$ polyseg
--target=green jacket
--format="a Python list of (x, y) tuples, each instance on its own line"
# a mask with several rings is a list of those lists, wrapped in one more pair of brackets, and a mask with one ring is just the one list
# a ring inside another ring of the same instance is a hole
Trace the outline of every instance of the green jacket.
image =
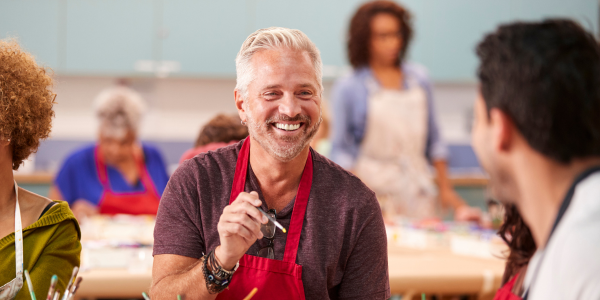
[[(68, 203), (63, 201), (53, 201), (57, 203), (53, 206), (37, 221), (23, 230), (23, 247), (24, 251), (23, 268), (29, 272), (37, 299), (45, 299), (47, 295), (51, 278), (55, 273), (58, 277), (57, 289), (63, 294), (72, 272), (73, 268), (80, 265), (81, 240), (81, 233), (78, 223), (70, 209)], [(15, 278), (15, 257), (14, 232), (0, 240), (0, 287)], [(29, 290), (24, 278), (23, 288), (18, 293), (15, 299), (30, 299)]]

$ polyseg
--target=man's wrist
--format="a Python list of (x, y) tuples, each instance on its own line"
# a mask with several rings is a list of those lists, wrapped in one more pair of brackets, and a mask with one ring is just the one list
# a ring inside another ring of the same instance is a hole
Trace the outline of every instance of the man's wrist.
[(228, 271), (230, 271), (234, 269), (234, 268), (237, 264), (240, 258), (236, 258), (230, 257), (226, 255), (222, 252), (221, 245), (219, 245), (215, 250), (215, 257), (222, 268)]

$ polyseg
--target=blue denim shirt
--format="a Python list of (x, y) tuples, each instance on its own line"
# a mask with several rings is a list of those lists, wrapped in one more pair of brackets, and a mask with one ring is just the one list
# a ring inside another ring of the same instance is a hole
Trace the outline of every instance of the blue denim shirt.
[[(349, 76), (338, 79), (333, 87), (331, 99), (332, 103), (332, 142), (331, 159), (341, 166), (347, 169), (353, 169), (360, 150), (360, 145), (365, 133), (369, 94), (366, 83), (369, 78), (374, 79), (371, 69), (367, 67), (354, 70)], [(409, 63), (403, 63), (402, 68), (404, 79), (403, 86), (408, 87), (408, 82), (412, 81), (417, 82), (426, 93), (427, 97), (428, 121), (428, 132), (425, 156), (431, 161), (446, 159), (448, 150), (440, 135), (433, 105), (432, 86), (424, 67)]]

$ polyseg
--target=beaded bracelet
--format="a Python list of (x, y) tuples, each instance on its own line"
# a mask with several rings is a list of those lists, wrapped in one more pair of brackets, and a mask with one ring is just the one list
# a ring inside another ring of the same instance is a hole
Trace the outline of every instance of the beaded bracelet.
[(213, 294), (222, 292), (226, 288), (227, 288), (231, 280), (233, 273), (238, 269), (239, 262), (232, 271), (227, 271), (221, 267), (215, 255), (214, 250), (213, 250), (203, 257), (202, 268), (203, 273), (206, 284), (207, 289), (209, 293)]

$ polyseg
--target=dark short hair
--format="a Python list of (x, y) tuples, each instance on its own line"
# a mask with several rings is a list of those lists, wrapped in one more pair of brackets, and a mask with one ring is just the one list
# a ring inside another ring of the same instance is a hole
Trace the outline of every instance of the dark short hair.
[(488, 109), (497, 108), (507, 114), (532, 148), (544, 155), (562, 163), (568, 163), (575, 158), (591, 157), (600, 155), (600, 49), (594, 37), (574, 21), (563, 19), (551, 19), (540, 22), (527, 23), (519, 22), (500, 26), (495, 32), (488, 34), (477, 47), (476, 52), (480, 59), (478, 71), (481, 93)]
[(241, 120), (237, 114), (234, 115), (218, 114), (205, 125), (203, 127), (195, 143), (195, 147), (207, 145), (207, 144), (220, 142), (227, 143), (244, 139), (248, 136), (248, 130), (246, 126), (241, 125)]
[(392, 1), (382, 1), (371, 1), (364, 4), (359, 8), (351, 19), (347, 44), (348, 54), (351, 65), (356, 68), (368, 65), (370, 56), (369, 49), (371, 34), (371, 20), (377, 15), (381, 13), (386, 13), (392, 15), (397, 18), (400, 24), (400, 28), (402, 40), (402, 47), (398, 55), (398, 64), (403, 61), (413, 35), (411, 15), (405, 8)]

